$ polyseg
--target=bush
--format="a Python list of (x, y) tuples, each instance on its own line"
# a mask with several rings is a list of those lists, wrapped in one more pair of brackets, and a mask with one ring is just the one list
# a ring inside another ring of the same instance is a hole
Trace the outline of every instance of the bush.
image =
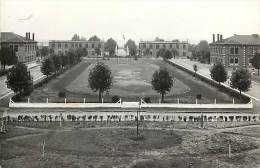
[(7, 75), (7, 74), (9, 70), (7, 69), (3, 70), (0, 70), (0, 77), (6, 75)]
[(197, 99), (202, 99), (202, 95), (201, 94), (197, 94)]
[(59, 97), (61, 98), (65, 98), (66, 97), (66, 93), (64, 91), (60, 91), (58, 94)]
[(120, 99), (120, 97), (116, 95), (112, 97), (112, 103), (117, 103)]
[(151, 103), (151, 98), (149, 97), (145, 97), (144, 100), (146, 103)]

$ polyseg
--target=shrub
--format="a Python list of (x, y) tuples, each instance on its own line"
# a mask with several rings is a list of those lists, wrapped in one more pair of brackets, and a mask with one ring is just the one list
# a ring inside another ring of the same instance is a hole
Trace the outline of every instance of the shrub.
[(59, 97), (61, 98), (65, 98), (66, 97), (66, 93), (64, 91), (60, 91), (58, 94)]
[(146, 103), (151, 103), (151, 97), (145, 97), (144, 100)]
[(201, 94), (197, 94), (197, 99), (202, 99), (202, 95)]
[(112, 97), (112, 103), (117, 103), (120, 99), (120, 97), (116, 95)]

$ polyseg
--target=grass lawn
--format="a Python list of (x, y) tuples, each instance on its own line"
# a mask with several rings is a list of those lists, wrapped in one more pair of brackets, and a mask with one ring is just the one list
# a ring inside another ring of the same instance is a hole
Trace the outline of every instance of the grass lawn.
[[(0, 164), (5, 168), (28, 167), (26, 168), (43, 167), (79, 167), (129, 167), (133, 168), (146, 167), (152, 168), (159, 167), (192, 167), (196, 168), (217, 167), (253, 167), (260, 164), (259, 159), (260, 154), (258, 150), (259, 142), (255, 137), (244, 135), (245, 131), (241, 129), (241, 134), (220, 133), (216, 133), (208, 131), (170, 130), (165, 129), (159, 130), (140, 128), (141, 138), (136, 139), (136, 130), (131, 128), (81, 128), (75, 129), (71, 127), (64, 127), (64, 128), (44, 130), (38, 129), (28, 131), (24, 128), (17, 128), (10, 125), (10, 131), (1, 140)], [(228, 148), (228, 142), (232, 143), (232, 158), (227, 158)], [(45, 158), (42, 157), (42, 143), (45, 139)], [(246, 128), (252, 132), (257, 128)], [(17, 133), (15, 138), (13, 128)], [(19, 134), (16, 130), (20, 130)]]
[[(112, 71), (113, 79), (113, 85), (109, 92), (104, 93), (104, 102), (111, 102), (111, 96), (118, 95), (125, 101), (138, 101), (143, 97), (151, 97), (152, 102), (158, 102), (160, 95), (152, 89), (151, 82), (154, 71), (160, 68), (166, 68), (171, 73), (174, 78), (174, 82), (173, 87), (170, 92), (166, 94), (165, 101), (168, 102), (176, 102), (179, 97), (181, 103), (195, 103), (195, 101), (197, 94), (201, 94), (203, 98), (197, 102), (200, 103), (214, 103), (214, 99), (216, 98), (218, 103), (232, 103), (232, 97), (227, 94), (220, 91), (216, 88), (195, 78), (189, 74), (171, 65), (160, 60), (140, 59), (136, 61), (132, 60), (127, 63), (117, 63), (117, 59), (108, 60), (98, 60), (103, 61), (109, 66)], [(88, 84), (88, 75), (91, 68), (93, 67), (97, 60), (84, 59), (80, 64), (51, 81), (48, 84), (34, 90), (30, 97), (31, 102), (45, 102), (47, 97), (49, 98), (49, 102), (64, 102), (64, 98), (60, 98), (57, 94), (61, 91), (66, 92), (67, 102), (82, 102), (85, 97), (87, 102), (97, 102), (97, 93), (91, 90)], [(240, 103), (239, 98), (234, 101)], [(26, 101), (26, 97), (25, 99), (22, 101)]]

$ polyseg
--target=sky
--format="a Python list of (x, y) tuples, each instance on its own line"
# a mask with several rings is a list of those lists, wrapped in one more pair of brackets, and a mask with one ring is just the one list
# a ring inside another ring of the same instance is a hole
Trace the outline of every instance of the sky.
[(111, 37), (115, 39), (120, 43), (124, 43), (123, 36), (127, 39), (133, 39), (137, 43), (141, 40), (153, 40), (156, 36), (168, 40), (178, 39), (183, 40), (187, 40), (192, 43), (196, 43), (202, 40), (212, 41), (212, 34), (215, 33), (223, 34), (224, 38), (237, 34), (260, 34), (260, 0), (0, 0), (0, 31), (7, 32), (14, 32), (24, 36), (26, 32), (34, 32), (36, 40), (69, 40), (76, 33), (87, 38), (96, 35), (104, 41)]

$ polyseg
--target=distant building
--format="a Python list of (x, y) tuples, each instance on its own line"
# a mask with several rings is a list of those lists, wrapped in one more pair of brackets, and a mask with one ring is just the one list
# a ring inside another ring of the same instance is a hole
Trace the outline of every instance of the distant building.
[(104, 42), (102, 41), (80, 41), (62, 40), (52, 40), (50, 41), (49, 42), (49, 48), (53, 50), (55, 54), (66, 54), (69, 50), (73, 50), (81, 48), (85, 49), (86, 53), (86, 56), (91, 57), (95, 57), (99, 55), (96, 52), (97, 49), (99, 49), (101, 53), (100, 57), (104, 55)]
[(173, 41), (141, 41), (139, 44), (139, 51), (141, 56), (144, 57), (157, 57), (157, 53), (160, 49), (164, 48), (169, 50), (171, 51), (175, 50), (176, 52), (177, 53), (172, 55), (176, 58), (186, 58), (190, 55), (188, 51), (188, 47), (189, 43), (187, 41), (183, 41), (181, 42), (177, 40)]
[(258, 34), (246, 35), (236, 35), (236, 34), (228, 38), (224, 39), (222, 35), (221, 34), (217, 34), (217, 39), (215, 39), (215, 34), (213, 34), (213, 40), (211, 44), (210, 45), (210, 60), (211, 64), (216, 64), (214, 63), (220, 62), (224, 65), (228, 67), (251, 67), (251, 60), (256, 53), (260, 51), (260, 37)]
[(36, 61), (37, 42), (37, 41), (34, 40), (34, 33), (32, 33), (32, 37), (30, 37), (30, 32), (26, 32), (26, 36), (24, 37), (19, 35), (12, 32), (1, 32), (0, 42), (0, 46), (2, 47), (6, 47), (7, 46), (13, 49), (17, 58), (19, 62), (22, 62), (27, 64)]

